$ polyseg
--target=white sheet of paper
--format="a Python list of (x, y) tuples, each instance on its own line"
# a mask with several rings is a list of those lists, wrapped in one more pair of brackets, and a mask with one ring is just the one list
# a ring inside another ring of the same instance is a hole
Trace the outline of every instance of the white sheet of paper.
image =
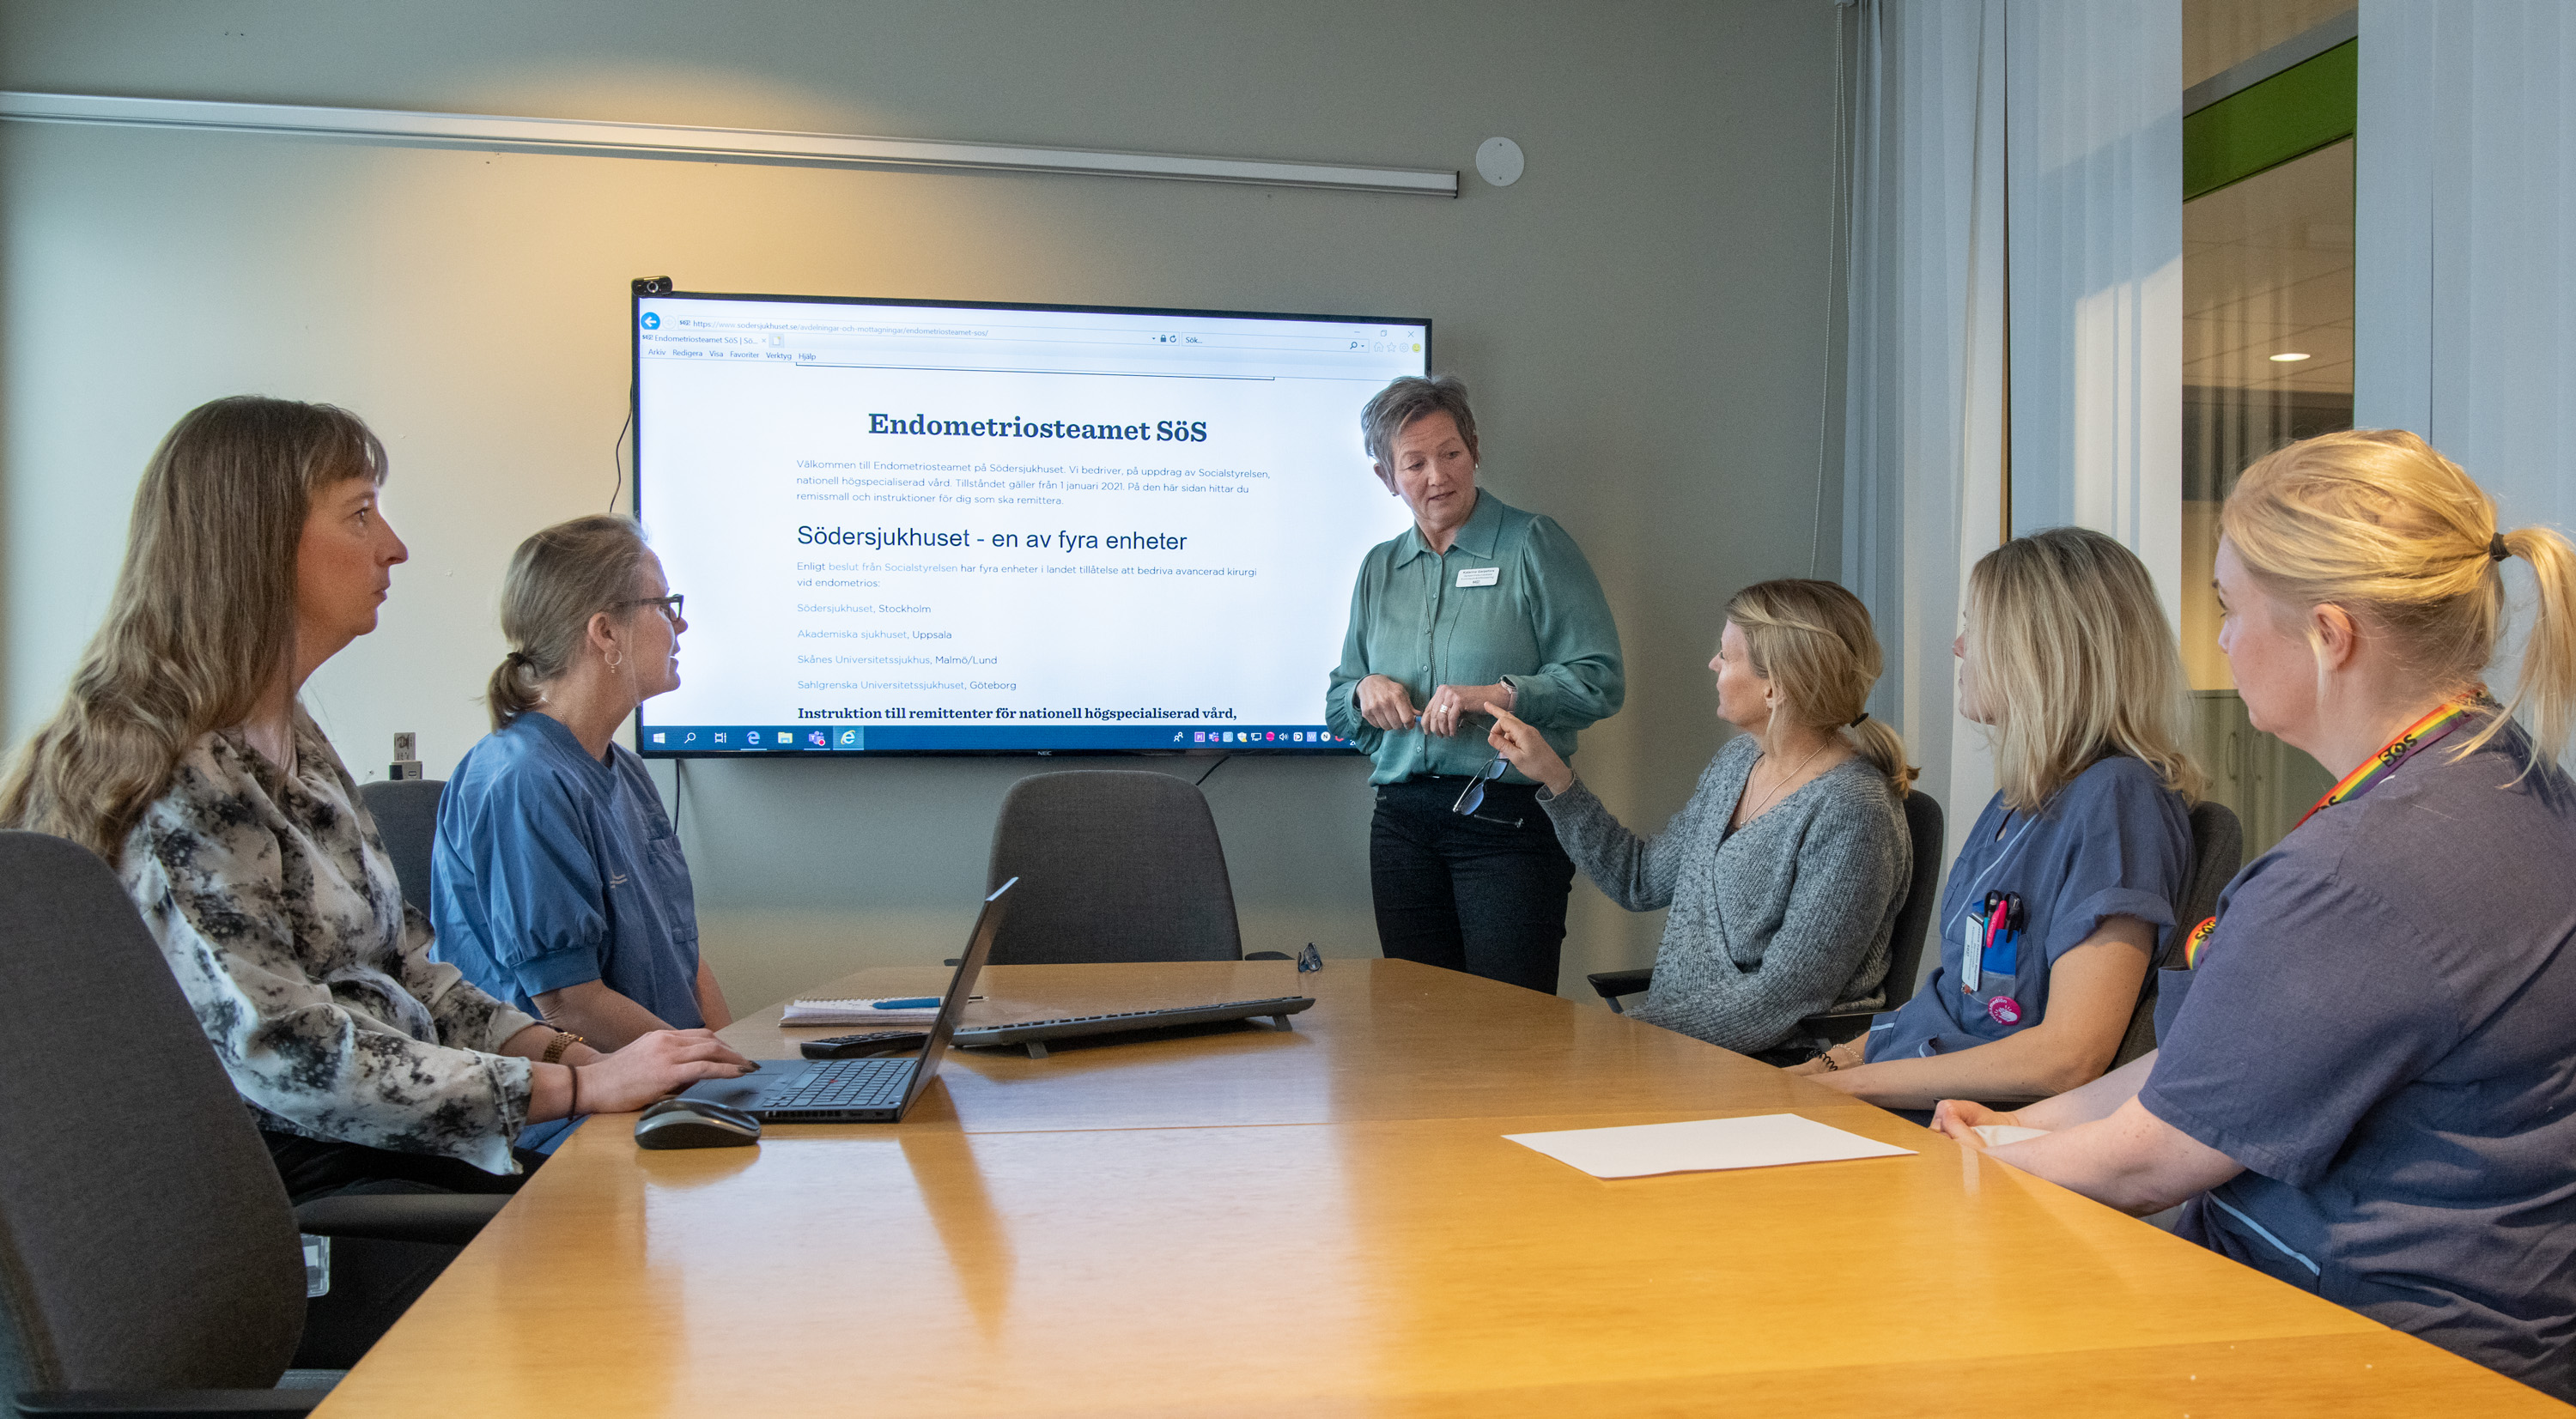
[(2044, 1136), (2048, 1130), (2012, 1125), (1976, 1125), (1974, 1129), (1987, 1146), (1992, 1147)]
[(1809, 1162), (1912, 1155), (1914, 1150), (1881, 1143), (1791, 1113), (1673, 1123), (1509, 1135), (1503, 1137), (1599, 1178), (1612, 1179), (1682, 1172), (1768, 1167)]

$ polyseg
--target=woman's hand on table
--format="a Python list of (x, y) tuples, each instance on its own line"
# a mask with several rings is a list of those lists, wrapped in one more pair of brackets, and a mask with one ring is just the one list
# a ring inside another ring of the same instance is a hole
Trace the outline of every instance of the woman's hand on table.
[(1356, 694), (1358, 708), (1364, 722), (1383, 731), (1398, 732), (1411, 728), (1419, 716), (1412, 703), (1408, 692), (1402, 684), (1383, 674), (1371, 674), (1358, 683)]
[(1570, 768), (1537, 731), (1498, 703), (1488, 702), (1482, 708), (1497, 721), (1487, 737), (1489, 745), (1523, 775), (1544, 786), (1551, 796), (1563, 794), (1571, 788), (1575, 778)]
[(2017, 1112), (1996, 1111), (1974, 1101), (1945, 1098), (1937, 1103), (1931, 1123), (1933, 1129), (1965, 1145), (1982, 1150), (1986, 1146), (1983, 1138), (1974, 1131), (1977, 1127), (1991, 1125), (2027, 1127)]
[(719, 1041), (711, 1029), (654, 1031), (579, 1069), (578, 1102), (582, 1113), (632, 1112), (701, 1080), (735, 1078), (753, 1071), (754, 1063)]

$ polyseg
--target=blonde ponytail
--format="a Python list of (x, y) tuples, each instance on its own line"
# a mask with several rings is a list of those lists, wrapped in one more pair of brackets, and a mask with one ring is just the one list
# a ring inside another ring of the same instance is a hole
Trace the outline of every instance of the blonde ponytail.
[(1903, 742), (1893, 729), (1867, 716), (1863, 707), (1881, 672), (1884, 659), (1869, 614), (1857, 597), (1836, 583), (1805, 579), (1783, 579), (1758, 583), (1739, 591), (1728, 603), (1725, 615), (1745, 636), (1752, 671), (1778, 688), (1783, 712), (1812, 727), (1832, 727), (1848, 734), (1857, 752), (1887, 778), (1891, 793), (1904, 797), (1918, 771), (1906, 765)]
[(2286, 446), (2249, 466), (2221, 510), (2220, 531), (2254, 580), (2288, 605), (2339, 605), (2384, 639), (2398, 664), (2432, 691), (2457, 696), (2477, 691), (2503, 634), (2509, 603), (2499, 551), (2529, 561), (2537, 584), (2535, 618), (2514, 692), (2495, 715), (2457, 750), (2463, 756), (2488, 742), (2514, 714), (2528, 711), (2536, 760), (2558, 758), (2576, 725), (2576, 551), (2559, 532), (2534, 525), (2502, 533), (2494, 500), (2457, 465), (2405, 430), (2355, 430), (2321, 435)]
[[(2506, 705), (2506, 715), (2527, 708), (2537, 758), (2554, 759), (2563, 754), (2576, 727), (2576, 550), (2567, 537), (2545, 526), (2527, 526), (2501, 536), (2504, 548), (2530, 563), (2537, 588), (2532, 627), (2527, 639), (2514, 693)], [(2501, 726), (2487, 726), (2486, 735)]]
[(1889, 781), (1892, 792), (1901, 797), (1910, 792), (1911, 784), (1919, 775), (1919, 769), (1907, 764), (1904, 743), (1895, 731), (1879, 720), (1865, 717), (1859, 723), (1847, 727), (1847, 732), (1860, 756), (1869, 762)]

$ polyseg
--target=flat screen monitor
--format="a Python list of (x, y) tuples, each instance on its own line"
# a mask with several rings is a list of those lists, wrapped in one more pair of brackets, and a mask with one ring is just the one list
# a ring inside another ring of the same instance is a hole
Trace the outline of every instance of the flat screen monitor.
[(1364, 551), (1409, 526), (1407, 509), (1370, 474), (1357, 414), (1378, 388), (1429, 368), (1431, 323), (1418, 319), (639, 291), (634, 302), (635, 510), (685, 607), (679, 685), (639, 711), (637, 750), (648, 756), (1215, 752), (1354, 753), (1323, 720), (1325, 678), (1339, 658), (1355, 574)]

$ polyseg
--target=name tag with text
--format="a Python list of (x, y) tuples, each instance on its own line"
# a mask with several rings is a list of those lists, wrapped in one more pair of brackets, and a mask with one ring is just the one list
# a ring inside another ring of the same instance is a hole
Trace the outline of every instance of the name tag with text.
[(1455, 585), (1460, 588), (1494, 586), (1499, 582), (1500, 567), (1484, 567), (1461, 570), (1457, 575)]

